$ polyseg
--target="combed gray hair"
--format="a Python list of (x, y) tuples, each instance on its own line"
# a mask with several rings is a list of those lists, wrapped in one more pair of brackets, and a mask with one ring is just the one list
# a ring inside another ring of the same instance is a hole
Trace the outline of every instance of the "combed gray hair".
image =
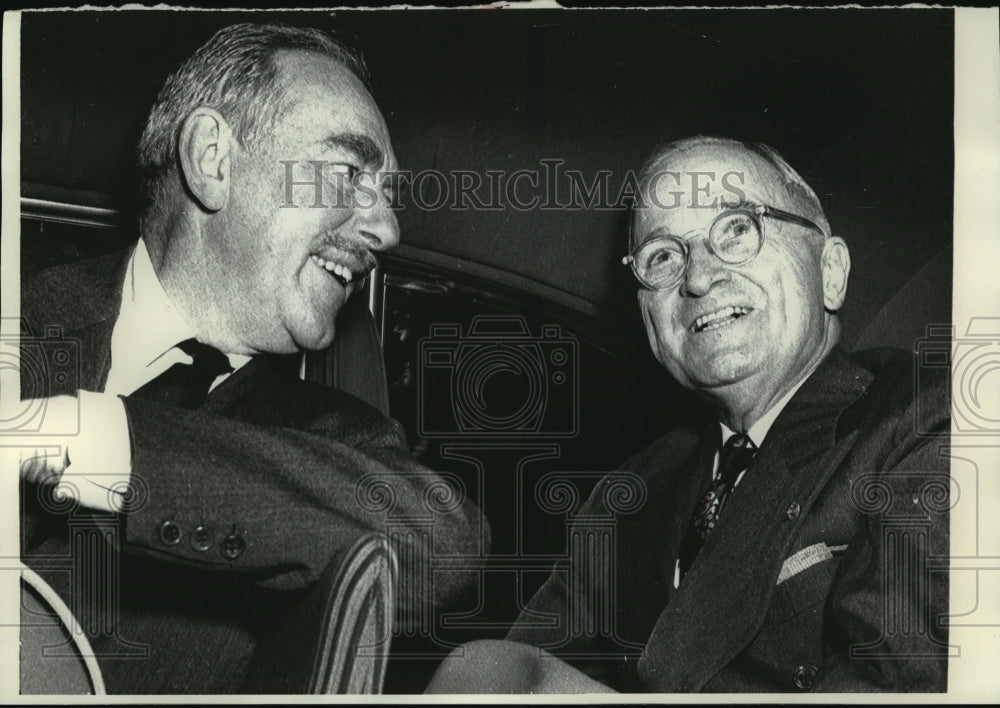
[(640, 170), (637, 179), (640, 193), (646, 189), (658, 170), (670, 155), (705, 145), (722, 146), (746, 150), (762, 158), (781, 175), (786, 190), (791, 198), (807, 207), (812, 214), (802, 214), (813, 219), (823, 230), (827, 236), (831, 235), (830, 226), (818, 197), (810, 185), (788, 163), (778, 152), (769, 146), (761, 143), (751, 143), (728, 138), (700, 135), (675, 141), (659, 146), (646, 161)]
[(187, 116), (198, 107), (205, 106), (219, 111), (229, 122), (241, 146), (251, 150), (270, 133), (287, 102), (273, 57), (281, 50), (306, 50), (329, 56), (341, 62), (368, 87), (368, 70), (360, 53), (319, 30), (275, 24), (242, 23), (226, 27), (217, 32), (168, 77), (152, 108), (137, 149), (137, 161), (142, 181), (142, 192), (146, 210), (157, 204), (168, 179), (177, 166), (177, 149), (180, 129)]

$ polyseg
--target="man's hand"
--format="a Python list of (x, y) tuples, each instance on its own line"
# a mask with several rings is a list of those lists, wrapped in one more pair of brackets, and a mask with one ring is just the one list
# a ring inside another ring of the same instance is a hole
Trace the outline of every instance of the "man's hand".
[(478, 640), (463, 645), (455, 650), (442, 662), (425, 691), (428, 694), (480, 694), (517, 694), (614, 693), (613, 689), (595, 680), (544, 650), (523, 643), (507, 640)]
[(21, 478), (34, 483), (58, 483), (70, 460), (69, 448), (76, 435), (77, 426), (78, 408), (77, 398), (71, 396), (57, 396), (44, 399), (32, 399), (20, 402), (27, 408), (39, 408), (41, 417), (39, 427), (31, 435), (14, 433), (4, 436), (4, 445), (17, 447), (19, 451), (19, 465)]
[(58, 483), (68, 463), (68, 448), (64, 445), (44, 443), (40, 442), (34, 447), (27, 447), (19, 445), (19, 462), (21, 479), (38, 484), (49, 483), (53, 484)]

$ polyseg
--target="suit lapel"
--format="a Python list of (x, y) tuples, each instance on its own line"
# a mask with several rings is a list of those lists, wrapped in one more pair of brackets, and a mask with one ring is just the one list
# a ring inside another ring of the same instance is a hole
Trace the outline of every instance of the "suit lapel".
[(93, 391), (103, 391), (110, 370), (111, 360), (111, 339), (115, 323), (115, 318), (110, 318), (92, 324), (80, 329), (69, 332), (68, 336), (79, 340), (80, 346), (80, 388)]
[(712, 419), (702, 430), (698, 443), (686, 464), (673, 473), (668, 492), (674, 503), (661, 507), (665, 509), (659, 538), (664, 539), (661, 573), (668, 591), (668, 598), (678, 591), (674, 589), (674, 578), (676, 562), (680, 552), (680, 547), (696, 505), (700, 496), (710, 482), (715, 453), (719, 445), (720, 431), (718, 423)]
[(81, 271), (81, 298), (91, 305), (85, 312), (89, 317), (78, 323), (77, 328), (69, 332), (70, 336), (79, 337), (81, 344), (81, 388), (103, 392), (111, 366), (111, 341), (114, 327), (121, 309), (122, 290), (128, 262), (135, 247), (112, 256), (110, 262), (103, 259), (97, 268), (93, 268), (93, 262), (88, 263), (85, 270)]
[(288, 355), (258, 354), (211, 392), (201, 408), (220, 415), (239, 418), (250, 411), (255, 419), (286, 420), (295, 413), (295, 406), (306, 406), (305, 400), (297, 400), (294, 391), (299, 382), (297, 370), (301, 355)]
[[(31, 395), (73, 394), (77, 388), (96, 391), (103, 389), (111, 363), (111, 335), (120, 310), (122, 288), (127, 265), (135, 246), (123, 251), (87, 261), (55, 267), (36, 276), (24, 288), (22, 311), (27, 327), (34, 336), (47, 338), (53, 333), (52, 326), (59, 326), (59, 335), (72, 343), (78, 351), (78, 367), (74, 375), (61, 382), (47, 381), (48, 390), (35, 392)], [(22, 387), (26, 383), (22, 375)]]
[[(720, 522), (657, 621), (637, 668), (644, 690), (696, 692), (753, 640), (765, 617), (779, 570), (811, 504), (851, 445), (851, 435), (838, 439), (837, 421), (844, 409), (859, 398), (872, 377), (836, 349), (808, 380), (780, 414), (756, 458), (729, 501)], [(794, 503), (798, 505), (798, 513), (787, 513)]]

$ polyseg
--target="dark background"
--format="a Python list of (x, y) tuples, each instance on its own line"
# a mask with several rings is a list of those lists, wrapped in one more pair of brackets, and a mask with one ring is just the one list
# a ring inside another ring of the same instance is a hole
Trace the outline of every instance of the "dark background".
[[(860, 340), (888, 301), (928, 262), (941, 292), (916, 304), (941, 321), (949, 312), (952, 197), (953, 14), (950, 10), (532, 11), (478, 9), (465, 11), (246, 13), (151, 11), (127, 12), (26, 13), (22, 19), (22, 195), (129, 210), (134, 201), (133, 149), (147, 111), (166, 73), (221, 26), (250, 17), (335, 29), (356, 39), (367, 55), (377, 99), (387, 119), (401, 168), (413, 170), (540, 170), (539, 159), (558, 159), (587, 176), (611, 169), (615, 186), (660, 143), (697, 133), (723, 135), (771, 144), (815, 187), (835, 231), (850, 243), (854, 262), (848, 304), (842, 313), (847, 344)], [(436, 253), (495, 267), (495, 278), (513, 272), (522, 288), (632, 333), (637, 325), (630, 274), (621, 266), (623, 214), (619, 210), (431, 211), (409, 208), (399, 213), (406, 257), (433, 262)], [(912, 341), (913, 331), (904, 330), (893, 343)], [(882, 333), (895, 318), (883, 316)]]

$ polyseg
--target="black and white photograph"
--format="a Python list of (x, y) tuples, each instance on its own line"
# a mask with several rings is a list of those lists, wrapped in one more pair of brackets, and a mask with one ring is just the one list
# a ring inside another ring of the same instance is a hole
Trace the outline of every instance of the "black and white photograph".
[(837, 703), (861, 692), (981, 701), (996, 697), (1000, 582), (1000, 528), (991, 510), (1000, 490), (1000, 240), (1000, 62), (996, 8), (596, 8), (514, 3), (463, 8), (259, 10), (99, 9), (5, 12), (3, 33), (3, 212), (0, 453), (4, 475), (1, 693), (15, 703), (41, 696), (211, 697), (418, 696), (431, 702), (554, 695), (569, 700), (658, 702), (728, 693), (736, 700), (798, 701), (807, 692)]

